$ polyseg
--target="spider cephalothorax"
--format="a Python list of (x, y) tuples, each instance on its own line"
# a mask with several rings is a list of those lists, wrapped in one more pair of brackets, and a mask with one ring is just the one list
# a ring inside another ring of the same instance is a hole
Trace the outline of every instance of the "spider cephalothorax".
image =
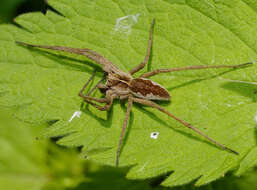
[[(217, 146), (223, 149), (231, 152), (235, 154), (239, 154), (237, 152), (214, 140), (190, 124), (183, 120), (178, 118), (151, 100), (170, 100), (170, 94), (165, 88), (149, 79), (149, 77), (162, 73), (196, 69), (223, 68), (237, 68), (249, 65), (252, 63), (247, 63), (236, 65), (214, 65), (208, 66), (204, 65), (200, 65), (177, 68), (159, 69), (144, 73), (139, 78), (133, 78), (133, 74), (142, 69), (148, 62), (151, 50), (154, 21), (153, 21), (150, 30), (149, 40), (145, 58), (144, 58), (143, 62), (129, 72), (128, 73), (121, 70), (110, 61), (101, 55), (89, 49), (72, 48), (60, 46), (34, 45), (21, 42), (16, 42), (19, 44), (32, 47), (37, 47), (47, 49), (58, 50), (83, 55), (101, 65), (105, 73), (106, 83), (102, 83), (103, 79), (100, 80), (97, 85), (86, 94), (82, 93), (94, 76), (94, 73), (80, 91), (79, 94), (87, 103), (92, 105), (96, 108), (103, 111), (108, 111), (112, 105), (114, 99), (128, 99), (128, 104), (125, 118), (123, 124), (119, 141), (117, 148), (116, 159), (116, 164), (118, 166), (121, 147), (123, 143), (123, 139), (133, 103), (133, 102), (148, 106), (155, 108), (189, 128), (193, 130)], [(97, 88), (99, 88), (101, 92), (105, 93), (105, 98), (96, 98), (89, 95)], [(93, 102), (103, 103), (106, 105), (101, 106)]]

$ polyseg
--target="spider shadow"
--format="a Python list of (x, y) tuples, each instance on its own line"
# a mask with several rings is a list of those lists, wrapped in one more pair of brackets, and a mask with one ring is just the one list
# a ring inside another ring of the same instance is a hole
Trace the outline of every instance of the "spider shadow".
[[(256, 84), (247, 83), (243, 83), (239, 81), (230, 81), (220, 86), (225, 89), (236, 93), (239, 94), (239, 95), (247, 98), (254, 103), (257, 103), (257, 88)], [(255, 141), (257, 145), (257, 124), (256, 124), (254, 129)]]
[[(88, 104), (86, 102), (82, 102), (80, 108), (80, 110), (86, 114), (87, 116), (92, 117), (97, 121), (101, 124), (100, 125), (106, 128), (110, 128), (111, 124), (112, 124), (113, 112), (113, 106), (111, 106), (110, 110), (106, 111), (105, 110), (104, 112), (106, 112), (106, 119), (102, 119), (104, 118), (98, 116), (89, 109), (89, 105), (90, 106), (93, 108), (91, 109), (95, 109), (100, 112), (102, 112), (104, 111), (102, 111), (98, 110), (92, 106)], [(116, 102), (115, 102), (112, 104), (116, 104)]]
[[(110, 128), (113, 118), (113, 106), (120, 104), (120, 106), (123, 111), (124, 115), (124, 120), (125, 118), (126, 111), (127, 109), (125, 105), (125, 101), (123, 101), (117, 102), (120, 100), (115, 99), (117, 100), (114, 100), (113, 104), (110, 109), (107, 113), (106, 119), (99, 117), (89, 109), (89, 105), (90, 106), (94, 109), (97, 109), (83, 101), (81, 104), (81, 109), (79, 109), (89, 116), (92, 117), (100, 123), (100, 125), (106, 127), (106, 128)], [(123, 143), (120, 151), (122, 152), (122, 150), (128, 138), (129, 132), (131, 129), (133, 124), (134, 116), (132, 112), (131, 111), (127, 126), (123, 141)], [(114, 147), (105, 147), (100, 149), (95, 150), (91, 150), (87, 153), (90, 154), (93, 152), (93, 153), (106, 151)], [(122, 124), (120, 127), (122, 128)]]
[[(147, 72), (150, 72), (152, 69), (152, 64), (153, 50), (153, 45), (155, 44), (152, 44), (150, 52), (151, 52), (149, 58), (147, 65)], [(154, 34), (154, 31), (153, 32)]]
[[(194, 135), (193, 135), (190, 133), (183, 131), (181, 130), (183, 129), (177, 129), (168, 124), (162, 119), (161, 119), (153, 113), (152, 112), (147, 110), (141, 106), (137, 104), (137, 105), (134, 106), (136, 107), (147, 115), (152, 119), (154, 120), (166, 127), (189, 138), (191, 138), (197, 141), (199, 141), (203, 143), (205, 143), (220, 150), (221, 150), (225, 151), (207, 140), (203, 139), (203, 137), (198, 137)], [(182, 127), (186, 127), (184, 126), (181, 124)], [(194, 133), (193, 131), (192, 133)]]
[(194, 79), (190, 81), (186, 82), (185, 82), (181, 84), (171, 87), (167, 88), (168, 91), (172, 91), (172, 90), (176, 89), (190, 85), (204, 81), (216, 78), (228, 73), (229, 73), (235, 70), (241, 69), (243, 68), (239, 68), (235, 69), (230, 69), (226, 71), (224, 71), (220, 73), (205, 77), (206, 78)]
[[(27, 46), (23, 48), (27, 48), (31, 50), (30, 51), (44, 56), (50, 59), (63, 66), (69, 68), (73, 68), (71, 69), (76, 70), (89, 73), (91, 74), (92, 72), (92, 67), (95, 70), (103, 72), (102, 68), (98, 65), (92, 61), (90, 61), (74, 58), (65, 55), (61, 55), (60, 52), (61, 51), (55, 51), (59, 53), (50, 52), (50, 50), (40, 49), (33, 47), (32, 47)], [(78, 56), (82, 56), (83, 55), (79, 55), (75, 54)], [(72, 63), (72, 62), (76, 62), (77, 63)], [(73, 54), (71, 53), (70, 53), (71, 55)], [(80, 64), (75, 64), (78, 63)]]
[[(113, 108), (111, 105), (111, 108), (107, 111), (102, 111), (98, 110), (98, 109), (82, 100), (81, 104), (80, 105), (80, 111), (84, 112), (87, 115), (94, 118), (96, 120), (100, 123), (100, 125), (104, 126), (104, 127), (108, 128), (110, 127), (112, 123), (113, 112)], [(84, 93), (87, 94), (92, 90), (92, 88), (96, 87), (95, 84), (95, 77), (93, 77), (93, 78), (88, 85), (86, 89), (84, 89)], [(102, 113), (105, 112), (106, 114), (106, 119), (103, 118), (98, 116), (89, 109), (90, 105), (92, 109), (95, 109), (95, 111), (98, 111)], [(96, 97), (96, 95), (98, 88), (95, 88), (91, 93), (91, 95), (89, 96)], [(104, 105), (104, 103), (97, 103), (97, 105)], [(104, 96), (104, 94), (101, 94), (100, 98), (103, 98)], [(116, 104), (114, 101), (113, 104)], [(89, 82), (88, 80), (87, 82)]]
[[(127, 123), (127, 127), (125, 133), (122, 145), (120, 152), (122, 153), (123, 148), (126, 143), (127, 142), (130, 131), (132, 128), (132, 127), (134, 120), (134, 115), (132, 111), (132, 110), (131, 108), (130, 116)], [(120, 101), (120, 106), (124, 113), (124, 116), (123, 123), (124, 121), (126, 116), (125, 115), (126, 115), (127, 107), (125, 105), (125, 101), (121, 100), (123, 101)], [(133, 104), (132, 107), (133, 109)], [(122, 129), (122, 126), (121, 127)]]
[[(229, 82), (225, 84), (221, 86), (221, 87), (231, 91), (233, 91), (241, 95), (252, 99), (253, 103), (257, 101), (257, 90), (256, 85), (251, 84), (247, 83), (231, 82)], [(201, 82), (207, 80), (211, 79), (216, 78), (230, 72), (234, 71), (236, 69), (229, 69), (231, 70), (220, 72), (222, 73), (217, 74), (207, 77), (199, 79), (196, 79), (186, 82), (183, 83), (173, 87), (167, 88), (169, 92), (175, 89), (187, 86), (193, 84)], [(208, 141), (203, 139), (201, 139), (183, 131), (173, 128), (170, 125), (169, 127), (173, 130), (186, 136), (205, 143), (222, 150), (221, 148), (220, 148)], [(164, 126), (168, 126), (165, 122), (161, 120), (154, 114), (144, 109), (139, 107), (139, 109), (140, 109), (146, 113), (147, 113), (148, 116), (164, 125)], [(256, 131), (256, 144), (257, 142), (257, 129)], [(237, 68), (236, 70), (239, 69), (243, 69), (241, 68)], [(171, 103), (169, 102), (170, 103), (165, 103), (167, 104)], [(239, 87), (237, 86), (240, 85)]]
[(230, 81), (220, 86), (225, 89), (236, 93), (242, 96), (249, 98), (254, 102), (256, 103), (257, 101), (257, 86), (256, 84), (246, 83), (239, 82), (235, 81)]

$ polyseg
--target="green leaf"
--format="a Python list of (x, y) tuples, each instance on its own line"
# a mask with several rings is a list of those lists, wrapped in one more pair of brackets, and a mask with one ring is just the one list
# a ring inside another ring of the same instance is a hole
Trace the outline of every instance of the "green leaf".
[[(115, 162), (115, 155), (127, 104), (117, 101), (108, 113), (99, 111), (91, 106), (83, 106), (82, 101), (77, 95), (82, 86), (90, 77), (97, 65), (83, 57), (64, 53), (28, 48), (15, 45), (15, 40), (36, 44), (57, 45), (92, 49), (104, 56), (126, 72), (133, 68), (144, 59), (152, 17), (156, 19), (151, 60), (148, 66), (139, 73), (152, 69), (178, 67), (193, 65), (231, 65), (248, 62), (254, 62), (257, 58), (257, 44), (255, 43), (257, 34), (257, 24), (256, 3), (236, 0), (214, 1), (129, 1), (49, 0), (49, 3), (59, 14), (49, 10), (46, 15), (39, 13), (32, 13), (19, 16), (16, 21), (22, 28), (6, 24), (0, 27), (0, 83), (0, 105), (14, 107), (16, 117), (27, 122), (37, 123), (59, 120), (45, 131), (44, 137), (61, 137), (58, 143), (65, 146), (83, 146), (83, 153), (92, 161), (114, 166)], [(257, 65), (235, 70), (225, 69), (189, 71), (157, 75), (152, 79), (166, 87), (172, 95), (172, 103), (159, 103), (166, 109), (180, 118), (192, 124), (211, 137), (239, 152), (239, 156), (220, 149), (178, 123), (152, 108), (134, 104), (120, 159), (120, 166), (133, 166), (126, 176), (131, 179), (143, 179), (171, 172), (173, 173), (163, 181), (162, 185), (169, 186), (181, 185), (197, 179), (196, 185), (206, 184), (222, 176), (228, 171), (238, 169), (244, 172), (255, 164), (256, 150), (255, 118), (256, 113)], [(76, 111), (82, 111), (81, 116), (69, 121)], [(157, 139), (150, 138), (151, 132), (160, 132)], [(97, 72), (97, 76), (93, 83), (95, 84), (102, 76), (101, 72)], [(116, 25), (118, 20), (122, 20), (122, 25)], [(98, 91), (94, 96), (101, 97)]]
[(231, 190), (237, 190), (256, 189), (257, 185), (256, 186), (257, 172), (253, 171), (247, 173), (247, 174), (240, 177), (237, 177), (230, 174), (225, 176), (225, 177), (218, 180), (207, 185), (199, 187), (194, 186), (193, 183), (188, 184), (180, 186), (173, 188), (168, 188), (157, 185), (164, 176), (156, 178), (149, 180), (143, 180), (145, 181), (136, 180), (138, 181), (125, 179), (124, 175), (127, 169), (118, 170), (117, 168), (104, 167), (94, 168), (97, 167), (93, 164), (90, 164), (88, 170), (85, 181), (80, 184), (75, 188), (68, 189), (70, 190), (77, 190), (92, 189), (97, 190), (103, 189), (110, 190), (131, 189), (135, 190), (139, 189), (144, 190), (151, 190), (149, 189), (156, 190), (224, 190), (222, 189)]
[[(77, 151), (72, 150), (65, 150), (45, 140), (36, 140), (37, 135), (42, 129), (44, 125), (38, 125), (36, 126), (19, 121), (10, 116), (10, 111), (5, 111), (1, 107), (0, 112), (0, 148), (0, 185), (3, 189), (10, 190), (20, 190), (27, 189), (25, 190), (58, 189), (64, 189), (68, 187), (74, 187), (81, 182), (83, 178), (82, 159), (78, 155)], [(74, 163), (71, 166), (70, 163)]]
[(2, 0), (0, 4), (1, 4), (0, 9), (0, 23), (7, 22), (11, 22), (12, 17), (14, 17), (15, 12), (18, 6), (26, 0), (11, 0), (13, 1), (6, 0)]
[[(220, 189), (220, 190), (224, 189), (228, 189), (232, 190), (236, 189), (238, 190), (251, 189), (257, 189), (256, 181), (257, 177), (257, 173), (256, 170), (254, 171), (249, 172), (243, 176), (239, 178), (238, 177), (230, 176), (224, 178), (208, 185), (206, 189), (213, 189), (217, 190)], [(205, 188), (201, 189), (203, 190)]]
[(19, 122), (14, 122), (10, 123), (6, 118), (1, 109), (0, 112), (0, 120), (1, 118), (0, 128), (1, 132), (0, 137), (0, 186), (6, 190), (37, 189), (41, 189), (48, 180), (46, 173), (47, 169), (44, 164), (45, 154), (44, 150), (46, 146), (46, 143), (40, 143), (35, 141), (35, 131), (39, 129), (29, 128), (26, 124)]

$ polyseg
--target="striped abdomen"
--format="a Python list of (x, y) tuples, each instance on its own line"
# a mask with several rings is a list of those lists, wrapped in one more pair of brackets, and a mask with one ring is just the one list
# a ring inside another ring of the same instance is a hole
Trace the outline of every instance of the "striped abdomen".
[(160, 85), (148, 79), (142, 78), (135, 78), (137, 79), (133, 79), (130, 81), (129, 88), (132, 94), (137, 97), (150, 100), (170, 100), (170, 95), (168, 91)]

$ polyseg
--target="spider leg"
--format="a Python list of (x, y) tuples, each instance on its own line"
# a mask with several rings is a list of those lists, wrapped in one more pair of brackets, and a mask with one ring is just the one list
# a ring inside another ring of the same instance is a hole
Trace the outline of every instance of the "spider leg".
[[(85, 100), (84, 101), (93, 106), (102, 111), (108, 111), (110, 108), (113, 102), (114, 96), (109, 95), (108, 97), (108, 95), (104, 98), (97, 98), (86, 95), (84, 95), (84, 94), (80, 92), (79, 95), (81, 97)], [(91, 101), (94, 101), (100, 103), (106, 103), (106, 105), (105, 106), (101, 106), (94, 103)]]
[[(95, 69), (93, 73), (91, 76), (80, 91), (78, 95), (84, 99), (84, 101), (102, 111), (110, 110), (109, 109), (112, 104), (112, 99), (114, 99), (110, 96), (105, 97), (107, 98), (97, 98), (90, 96), (90, 95), (104, 79), (105, 76), (103, 76), (93, 88), (85, 95), (83, 92), (88, 85), (90, 81), (92, 81), (95, 75), (96, 71)], [(94, 101), (100, 103), (106, 103), (106, 105), (105, 106), (101, 106), (94, 103), (91, 101)]]
[(96, 72), (96, 70), (94, 70), (90, 78), (89, 79), (82, 88), (79, 92), (79, 96), (83, 95), (83, 92), (90, 82), (91, 81), (92, 81), (95, 76)]
[(101, 84), (104, 80), (106, 76), (105, 74), (97, 83), (87, 94), (87, 96), (91, 95), (91, 93), (93, 93), (95, 91), (99, 84)]
[(83, 93), (83, 92), (90, 82), (91, 81), (92, 81), (95, 75), (96, 71), (95, 69), (93, 72), (93, 73), (89, 79), (85, 84), (81, 90), (80, 90), (78, 95), (84, 99), (85, 100), (92, 100), (100, 103), (104, 103), (108, 101), (105, 101), (108, 99), (104, 98), (99, 98), (91, 97), (90, 95), (97, 87), (104, 79), (105, 78), (105, 74), (98, 82), (86, 95), (84, 94)]
[(108, 111), (110, 108), (112, 104), (112, 100), (111, 103), (106, 102), (108, 103), (104, 106), (101, 106), (94, 103), (93, 102), (86, 99), (84, 99), (84, 101), (98, 109), (98, 110), (103, 111)]
[(166, 114), (170, 117), (174, 119), (185, 126), (186, 127), (193, 130), (194, 131), (208, 140), (217, 146), (224, 150), (226, 150), (235, 154), (238, 155), (239, 153), (235, 151), (234, 150), (229, 148), (222, 144), (221, 144), (208, 136), (202, 132), (201, 131), (190, 124), (183, 120), (178, 118), (163, 108), (157, 104), (151, 101), (143, 99), (135, 98), (133, 96), (133, 102), (139, 103), (141, 104), (155, 108), (162, 112)]
[(110, 101), (106, 98), (97, 98), (90, 96), (85, 95), (83, 94), (79, 94), (79, 96), (83, 98), (85, 100), (90, 101), (90, 100), (100, 103), (107, 103)]
[[(84, 100), (84, 101), (93, 106), (101, 111), (108, 111), (111, 107), (113, 103), (113, 99), (117, 97), (115, 96), (117, 95), (110, 93), (107, 92), (105, 98), (97, 98), (85, 95), (80, 95)], [(94, 101), (100, 103), (106, 103), (106, 105), (105, 106), (101, 106), (96, 104), (93, 102), (91, 101)]]
[(147, 48), (146, 55), (143, 62), (142, 62), (135, 68), (130, 71), (130, 73), (131, 75), (137, 72), (143, 68), (144, 68), (147, 63), (148, 63), (151, 51), (152, 42), (152, 38), (153, 28), (155, 23), (155, 19), (153, 19), (150, 30), (149, 35), (148, 45)]
[(129, 96), (128, 100), (128, 104), (126, 113), (123, 124), (122, 130), (120, 136), (119, 142), (116, 154), (116, 166), (120, 165), (119, 164), (119, 160), (120, 152), (122, 146), (125, 133), (127, 126), (128, 121), (130, 114), (133, 103), (133, 99), (132, 96)]
[(142, 78), (147, 78), (158, 74), (161, 73), (173, 72), (177, 71), (190, 70), (203, 69), (207, 69), (216, 68), (214, 69), (223, 68), (237, 68), (247, 66), (253, 64), (249, 62), (249, 63), (240, 64), (236, 65), (208, 65), (201, 65), (191, 66), (179, 68), (162, 69), (159, 69), (155, 70), (145, 73), (140, 76)]
[(115, 67), (111, 62), (104, 57), (92, 50), (85, 48), (84, 49), (78, 48), (74, 48), (61, 46), (57, 46), (39, 45), (29, 44), (27, 43), (16, 41), (17, 44), (30, 47), (36, 47), (44, 49), (48, 49), (62, 51), (77, 54), (83, 55), (101, 65), (104, 67), (112, 66)]

